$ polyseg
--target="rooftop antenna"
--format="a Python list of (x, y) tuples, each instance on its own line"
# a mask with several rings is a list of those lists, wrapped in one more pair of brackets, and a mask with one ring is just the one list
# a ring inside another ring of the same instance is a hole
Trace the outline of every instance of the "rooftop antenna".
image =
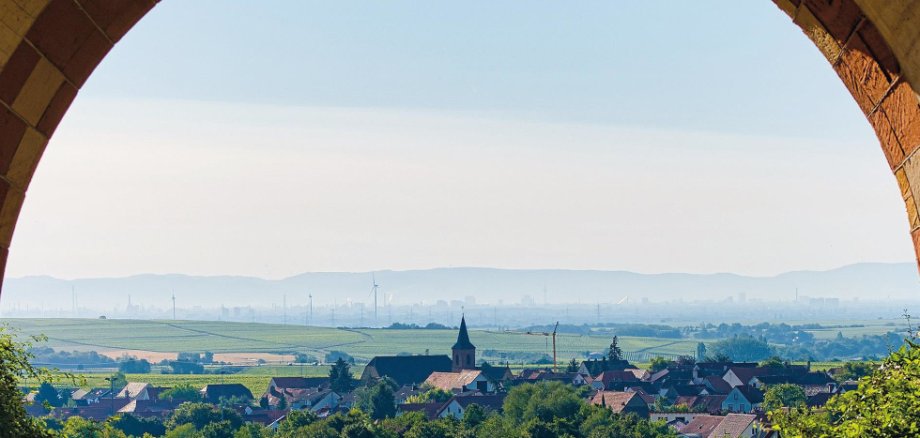
[(173, 290), (172, 297), (173, 319), (175, 322), (176, 318), (176, 297)]
[(313, 303), (313, 297), (311, 292), (309, 295), (309, 317), (307, 325), (313, 320), (313, 314), (314, 310)]

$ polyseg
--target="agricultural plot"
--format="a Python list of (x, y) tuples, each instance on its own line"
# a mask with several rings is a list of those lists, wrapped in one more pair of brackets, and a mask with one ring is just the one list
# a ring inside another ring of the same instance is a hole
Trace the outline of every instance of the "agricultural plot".
[[(11, 319), (4, 321), (28, 334), (45, 334), (48, 338), (47, 346), (60, 350), (93, 350), (110, 353), (142, 351), (166, 353), (210, 351), (216, 353), (282, 353), (303, 352), (320, 357), (331, 349), (344, 351), (359, 359), (368, 360), (374, 356), (403, 353), (414, 354), (448, 354), (456, 338), (456, 330), (416, 330), (350, 329), (228, 322), (184, 321), (99, 320), (91, 319)], [(482, 354), (487, 350), (510, 353), (552, 354), (551, 340), (545, 337), (513, 333), (478, 330), (471, 330), (471, 338)], [(620, 337), (620, 345), (624, 352), (635, 354), (637, 360), (660, 354), (668, 357), (691, 354), (695, 351), (697, 341), (632, 337)], [(601, 352), (611, 343), (608, 336), (584, 336), (561, 334), (557, 338), (557, 349), (560, 360), (580, 357), (586, 352)]]

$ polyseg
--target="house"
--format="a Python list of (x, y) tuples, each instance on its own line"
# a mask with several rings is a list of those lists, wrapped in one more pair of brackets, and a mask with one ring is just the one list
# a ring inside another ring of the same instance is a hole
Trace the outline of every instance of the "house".
[(148, 383), (134, 382), (129, 382), (116, 396), (116, 398), (127, 398), (133, 400), (156, 400), (161, 389), (152, 386)]
[(126, 405), (117, 410), (118, 413), (129, 413), (137, 417), (149, 418), (154, 417), (162, 419), (167, 417), (175, 408), (178, 404), (171, 403), (164, 400), (139, 400), (135, 399), (129, 401)]
[(793, 384), (802, 387), (805, 391), (807, 395), (813, 395), (822, 392), (835, 392), (837, 385), (835, 381), (827, 374), (822, 372), (810, 372), (805, 374), (783, 375), (777, 375), (757, 376), (751, 379), (750, 385), (756, 388), (760, 389), (766, 386), (780, 384)]
[(413, 356), (376, 356), (367, 365), (362, 373), (361, 381), (365, 383), (385, 377), (392, 379), (400, 386), (423, 383), (433, 372), (449, 372), (453, 369), (451, 358), (445, 355), (417, 355)]
[(650, 412), (650, 421), (659, 421), (664, 420), (665, 423), (671, 423), (679, 420), (682, 424), (687, 424), (697, 417), (707, 414), (702, 413), (684, 412), (686, 413), (672, 412)]
[(429, 402), (425, 403), (409, 403), (397, 405), (397, 416), (413, 412), (420, 412), (426, 419), (431, 420), (437, 419), (439, 413), (446, 403), (443, 402)]
[(266, 426), (276, 421), (280, 418), (284, 417), (287, 411), (285, 410), (275, 410), (261, 409), (249, 407), (245, 407), (243, 414), (244, 421), (258, 424)]
[(396, 390), (394, 393), (394, 399), (397, 404), (406, 403), (407, 398), (421, 394), (425, 392), (419, 385), (411, 384), (413, 385), (404, 385)]
[(597, 390), (622, 390), (626, 387), (632, 384), (640, 381), (633, 372), (624, 370), (608, 370), (602, 372), (591, 380), (590, 386)]
[(793, 365), (786, 365), (779, 367), (740, 367), (734, 366), (730, 367), (722, 377), (727, 382), (733, 387), (747, 385), (752, 385), (753, 378), (759, 378), (767, 376), (802, 376), (807, 374), (811, 374), (807, 366)]
[(824, 392), (806, 397), (806, 405), (811, 408), (816, 408), (823, 407), (836, 394)]
[(491, 366), (486, 363), (483, 363), (480, 369), (485, 377), (497, 387), (504, 387), (506, 383), (512, 380), (514, 376), (508, 364), (503, 367), (497, 366)]
[(577, 386), (585, 385), (590, 377), (586, 378), (582, 375), (578, 373), (558, 372), (554, 372), (548, 369), (525, 369), (511, 382), (512, 384), (531, 383), (542, 381), (556, 381)]
[(342, 397), (337, 393), (328, 389), (309, 389), (298, 397), (289, 404), (292, 408), (301, 409), (308, 409), (314, 412), (318, 412), (325, 409), (330, 411), (338, 407)]
[(636, 367), (632, 365), (626, 360), (608, 361), (606, 357), (604, 357), (600, 360), (590, 360), (582, 361), (577, 372), (584, 376), (595, 376), (605, 371), (612, 370), (616, 370), (620, 371)]
[(436, 417), (443, 418), (451, 416), (460, 420), (469, 406), (475, 404), (481, 407), (485, 412), (500, 412), (504, 403), (505, 394), (493, 394), (489, 395), (454, 396), (444, 404)]
[(308, 378), (304, 377), (273, 377), (269, 382), (269, 383), (266, 393), (269, 393), (273, 391), (280, 393), (285, 389), (300, 389), (321, 388), (328, 387), (330, 382), (328, 377), (312, 377)]
[(694, 364), (692, 378), (695, 380), (699, 381), (709, 376), (716, 376), (721, 377), (725, 375), (729, 368), (754, 368), (758, 367), (758, 363), (754, 362), (699, 362)]
[(478, 391), (485, 393), (495, 392), (496, 388), (495, 384), (487, 379), (481, 370), (476, 370), (469, 369), (456, 372), (433, 372), (423, 383), (445, 391), (457, 392)]
[(701, 379), (701, 384), (707, 388), (707, 392), (712, 395), (725, 395), (729, 393), (733, 387), (720, 376), (715, 375), (711, 375)]
[(751, 412), (760, 407), (763, 401), (763, 393), (756, 388), (745, 386), (734, 387), (722, 403), (722, 410), (729, 412), (737, 412), (746, 413)]
[(701, 415), (697, 416), (679, 430), (682, 437), (719, 438), (751, 438), (762, 437), (766, 435), (766, 431), (763, 430), (755, 415), (749, 414), (729, 414), (725, 416)]
[(642, 418), (649, 418), (649, 408), (645, 401), (637, 393), (633, 392), (605, 391), (599, 391), (589, 400), (592, 404), (604, 406), (616, 413), (630, 413)]
[(99, 402), (101, 398), (109, 398), (111, 393), (110, 389), (96, 388), (87, 390), (79, 389), (72, 392), (70, 397), (77, 406), (86, 406)]
[(210, 403), (219, 403), (221, 399), (226, 399), (237, 398), (247, 400), (251, 400), (253, 397), (251, 391), (243, 385), (238, 383), (232, 384), (211, 384), (207, 385), (200, 390), (200, 392), (202, 399)]
[(726, 395), (701, 395), (697, 396), (680, 396), (675, 400), (674, 405), (682, 405), (687, 407), (692, 412), (696, 412), (714, 414), (720, 414), (722, 411), (722, 405), (727, 397)]

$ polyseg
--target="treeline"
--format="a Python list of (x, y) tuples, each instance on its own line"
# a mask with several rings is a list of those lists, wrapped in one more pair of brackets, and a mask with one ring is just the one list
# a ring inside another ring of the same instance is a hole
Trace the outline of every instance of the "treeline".
[(395, 322), (388, 326), (384, 328), (386, 329), (405, 330), (412, 329), (439, 330), (448, 330), (446, 329), (456, 330), (457, 328), (437, 323), (431, 322), (423, 326), (413, 323), (403, 323)]
[(760, 361), (776, 355), (787, 360), (800, 361), (875, 360), (885, 357), (891, 352), (901, 347), (905, 341), (903, 335), (890, 332), (883, 335), (867, 335), (857, 338), (846, 338), (840, 333), (833, 339), (816, 340), (812, 338), (802, 341), (795, 341), (787, 345), (773, 345), (764, 337), (755, 337), (747, 335), (736, 336), (709, 344), (707, 351), (711, 358), (728, 359), (736, 361)]
[(41, 364), (60, 365), (114, 365), (116, 361), (109, 357), (99, 354), (95, 351), (56, 351), (52, 348), (48, 347), (33, 347), (30, 351), (33, 356), (32, 362)]
[[(676, 433), (662, 422), (653, 422), (630, 415), (615, 415), (608, 407), (592, 405), (585, 401), (585, 391), (559, 382), (518, 385), (508, 393), (501, 412), (489, 411), (476, 404), (468, 405), (460, 419), (451, 417), (428, 421), (421, 412), (411, 412), (396, 417), (392, 394), (382, 393), (372, 399), (390, 406), (375, 406), (368, 411), (356, 408), (346, 413), (341, 412), (322, 419), (307, 410), (292, 410), (275, 431), (255, 424), (245, 424), (239, 413), (232, 408), (201, 403), (185, 403), (179, 406), (166, 421), (142, 420), (127, 414), (118, 416), (101, 423), (73, 417), (62, 423), (48, 419), (46, 424), (64, 438), (95, 436), (118, 438), (148, 434), (153, 436), (201, 438), (208, 437), (283, 438), (308, 437), (328, 438), (345, 437), (388, 438), (406, 437), (411, 438), (434, 437), (452, 438), (532, 436), (585, 438), (616, 437), (677, 437)], [(376, 385), (385, 393), (387, 382)]]
[[(685, 336), (681, 328), (666, 325), (623, 323), (608, 323), (604, 324), (584, 324), (580, 325), (566, 324), (560, 324), (556, 332), (561, 333), (585, 335), (609, 335), (624, 336), (664, 338), (677, 339)], [(544, 332), (548, 333), (554, 331), (554, 325), (534, 325), (523, 328), (522, 331)]]

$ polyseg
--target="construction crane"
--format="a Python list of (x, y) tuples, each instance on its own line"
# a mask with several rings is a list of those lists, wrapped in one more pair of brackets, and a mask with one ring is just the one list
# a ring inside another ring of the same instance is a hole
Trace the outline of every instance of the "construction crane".
[(552, 332), (551, 333), (545, 332), (535, 332), (531, 331), (523, 332), (517, 332), (508, 330), (504, 331), (507, 333), (511, 333), (529, 335), (538, 336), (551, 337), (552, 341), (553, 357), (553, 373), (558, 372), (557, 365), (557, 359), (556, 338), (559, 322), (557, 321)]

